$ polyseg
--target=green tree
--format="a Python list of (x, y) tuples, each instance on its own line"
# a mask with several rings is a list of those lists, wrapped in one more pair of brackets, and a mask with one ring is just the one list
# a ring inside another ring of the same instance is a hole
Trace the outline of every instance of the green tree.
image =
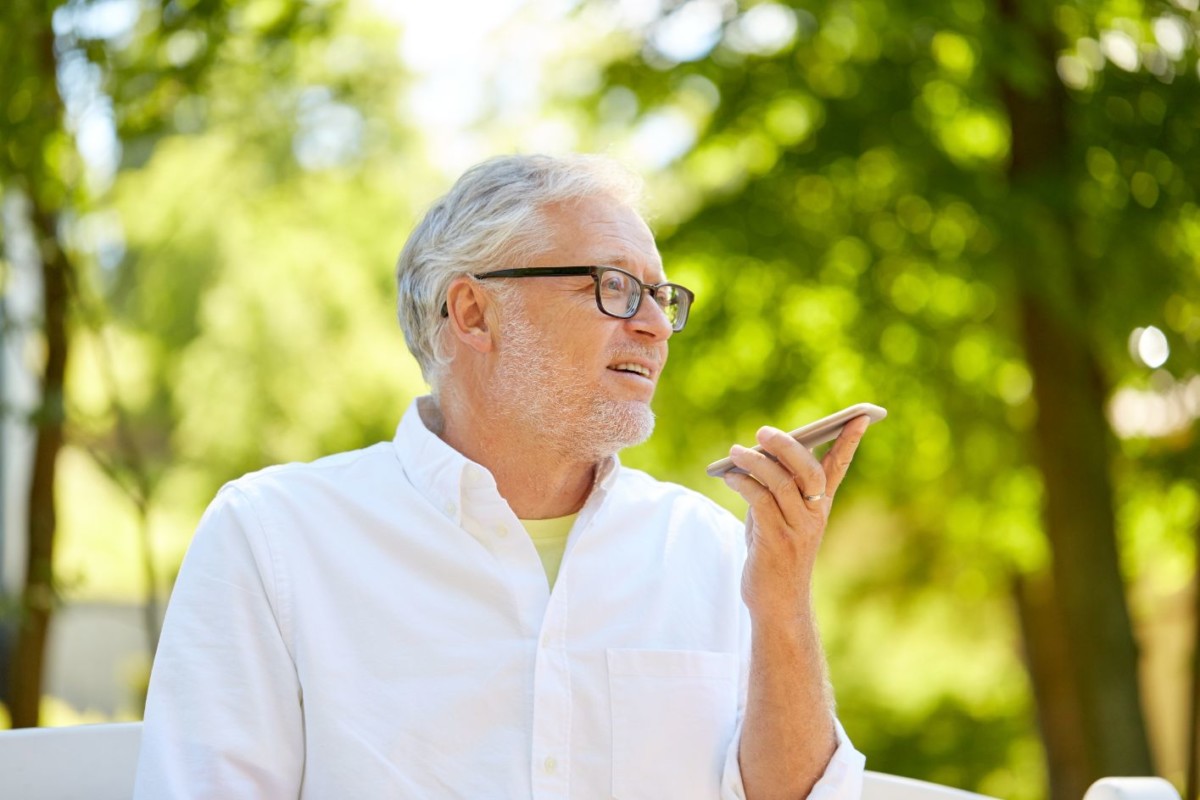
[[(109, 2), (76, 0), (51, 4), (15, 3), (0, 11), (0, 34), (8, 43), (0, 57), (0, 190), (23, 199), (27, 214), (15, 224), (33, 231), (43, 283), (44, 310), (36, 332), (44, 343), (30, 507), (29, 552), (8, 701), (14, 727), (37, 725), (47, 630), (61, 583), (54, 576), (58, 455), (64, 446), (85, 448), (133, 503), (143, 544), (149, 641), (152, 650), (157, 622), (155, 560), (149, 552), (152, 514), (162, 495), (200, 505), (224, 479), (274, 460), (316, 455), (380, 432), (385, 392), (403, 387), (402, 378), (375, 381), (368, 362), (344, 357), (350, 347), (379, 354), (376, 324), (358, 324), (378, 312), (386, 325), (386, 270), (401, 236), (379, 237), (378, 229), (407, 218), (408, 189), (391, 184), (379, 152), (402, 153), (408, 137), (393, 108), (403, 73), (395, 64), (394, 32), (360, 10), (348, 14), (341, 2)], [(327, 377), (364, 390), (340, 405), (311, 393), (313, 358), (320, 357)], [(315, 222), (341, 227), (341, 238), (320, 236), (309, 226)], [(386, 251), (383, 270), (364, 271)]]
[[(5, 126), (0, 131), (6, 145), (0, 153), (0, 186), (22, 192), (28, 202), (29, 223), (36, 246), (42, 284), (42, 328), (45, 344), (45, 361), (40, 383), (42, 401), (32, 417), (37, 430), (29, 501), (26, 579), (10, 697), (14, 721), (27, 725), (35, 721), (42, 660), (53, 597), (52, 560), (56, 522), (53, 495), (56, 461), (62, 442), (64, 380), (68, 351), (66, 299), (73, 266), (57, 235), (60, 218), (72, 201), (72, 175), (78, 172), (79, 160), (63, 127), (64, 110), (56, 85), (55, 39), (47, 10), (36, 3), (15, 3), (7, 7), (0, 28), (0, 33), (8, 43), (0, 62), (0, 95), (6, 102)], [(32, 707), (23, 700), (33, 694)]]
[[(598, 144), (620, 128), (693, 131), (653, 186), (660, 211), (660, 239), (671, 276), (701, 289), (695, 322), (677, 348), (674, 382), (665, 384), (659, 437), (642, 459), (664, 468), (722, 455), (721, 445), (765, 422), (798, 423), (862, 398), (884, 403), (894, 415), (872, 432), (855, 466), (850, 498), (878, 496), (903, 519), (899, 549), (856, 527), (862, 589), (888, 591), (865, 577), (878, 564), (863, 553), (884, 546), (895, 560), (877, 576), (946, 595), (972, 575), (989, 587), (987, 604), (959, 596), (948, 602), (1019, 630), (1054, 798), (1079, 797), (1097, 776), (1154, 772), (1139, 694), (1136, 647), (1125, 593), (1130, 561), (1119, 556), (1117, 521), (1169, 496), (1183, 497), (1168, 526), (1180, 549), (1196, 520), (1194, 414), (1146, 435), (1113, 436), (1114, 390), (1158, 388), (1177, 397), (1194, 371), (1200, 328), (1196, 198), (1198, 98), (1194, 33), (1200, 18), (1187, 4), (955, 2), (936, 7), (858, 0), (795, 4), (670, 2), (656, 19), (618, 33), (593, 108)], [(995, 718), (1003, 743), (986, 750), (921, 742), (914, 727), (887, 731), (888, 700), (860, 715), (843, 681), (842, 714), (858, 721), (875, 766), (978, 786), (990, 765), (1021, 763), (1019, 702)], [(1129, 332), (1151, 325), (1167, 332), (1173, 356), (1156, 374), (1127, 355)], [(986, 701), (977, 698), (959, 713), (927, 704), (921, 720), (962, 740), (983, 735), (971, 719)], [(830, 637), (835, 673), (843, 665), (836, 631)], [(839, 610), (843, 625), (869, 624), (861, 617)], [(1142, 499), (1122, 489), (1121, 480), (1150, 493)], [(580, 13), (602, 14), (611, 6), (593, 3)], [(854, 525), (880, 524), (881, 517), (857, 517)], [(868, 604), (840, 594), (865, 614)]]

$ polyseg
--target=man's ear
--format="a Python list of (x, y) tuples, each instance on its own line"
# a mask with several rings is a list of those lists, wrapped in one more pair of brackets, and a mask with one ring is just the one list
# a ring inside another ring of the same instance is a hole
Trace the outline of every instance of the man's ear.
[(447, 293), (446, 308), (449, 325), (455, 337), (466, 346), (480, 353), (488, 352), (494, 348), (493, 333), (491, 298), (483, 291), (478, 282), (467, 276), (461, 276), (452, 280)]

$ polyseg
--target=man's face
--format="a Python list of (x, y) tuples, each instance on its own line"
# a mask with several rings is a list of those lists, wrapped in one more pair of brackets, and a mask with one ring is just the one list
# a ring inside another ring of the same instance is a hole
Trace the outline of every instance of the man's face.
[[(597, 308), (591, 276), (516, 278), (501, 312), (500, 338), (491, 394), (507, 413), (524, 419), (566, 454), (598, 459), (646, 439), (653, 430), (654, 417), (649, 405), (666, 359), (671, 325), (652, 297), (644, 297), (636, 315), (628, 320), (607, 316)], [(635, 212), (604, 197), (547, 208), (546, 251), (526, 264), (501, 266), (618, 266), (650, 284), (665, 281), (661, 261), (650, 230)]]

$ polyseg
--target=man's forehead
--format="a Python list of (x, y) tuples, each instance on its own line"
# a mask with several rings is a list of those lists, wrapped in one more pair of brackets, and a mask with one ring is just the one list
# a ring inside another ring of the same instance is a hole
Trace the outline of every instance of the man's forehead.
[[(596, 251), (601, 254), (596, 256), (591, 260), (597, 265), (622, 267), (624, 270), (645, 265), (643, 258), (631, 258), (626, 253), (615, 251)], [(661, 268), (661, 259), (656, 249), (653, 252), (653, 259), (650, 265), (656, 268)]]
[(662, 282), (666, 280), (661, 257), (656, 248), (649, 251), (640, 251), (632, 255), (620, 251), (608, 250), (587, 251), (578, 261), (582, 265), (588, 265), (617, 267), (639, 276), (646, 283)]
[(602, 235), (606, 232), (616, 233), (622, 229), (629, 229), (623, 232), (628, 235), (636, 231), (652, 241), (654, 237), (647, 224), (637, 210), (612, 198), (602, 195), (594, 195), (569, 201), (551, 203), (542, 207), (543, 211), (560, 224), (579, 229), (590, 229)]
[(559, 247), (569, 248), (589, 264), (616, 266), (632, 270), (647, 268), (661, 271), (661, 259), (652, 233), (643, 219), (633, 208), (604, 197), (595, 197), (568, 204), (558, 204), (547, 209), (555, 223), (553, 237)]

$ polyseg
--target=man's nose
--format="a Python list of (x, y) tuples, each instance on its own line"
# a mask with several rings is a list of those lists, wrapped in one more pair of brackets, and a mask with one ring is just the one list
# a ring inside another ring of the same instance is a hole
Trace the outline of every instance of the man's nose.
[(650, 336), (656, 341), (669, 339), (674, 332), (673, 327), (664, 310), (649, 292), (644, 292), (636, 314), (628, 320), (633, 326), (637, 332)]

